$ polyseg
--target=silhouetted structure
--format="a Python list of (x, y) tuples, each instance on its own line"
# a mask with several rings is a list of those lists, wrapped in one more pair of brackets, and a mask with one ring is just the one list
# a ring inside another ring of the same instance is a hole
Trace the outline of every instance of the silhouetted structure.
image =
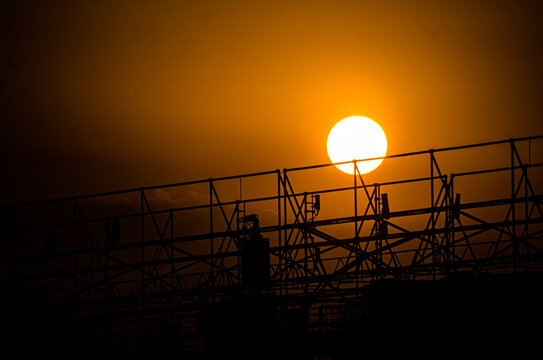
[[(242, 175), (1, 207), (3, 338), (9, 345), (51, 358), (154, 358), (162, 356), (184, 358), (254, 355), (259, 358), (334, 359), (415, 355), (419, 358), (500, 358), (539, 353), (543, 333), (537, 323), (542, 320), (541, 294), (543, 257), (542, 164), (523, 160), (519, 147), (542, 141), (542, 136), (392, 155), (384, 161), (420, 161), (421, 169), (408, 165), (401, 169), (424, 172), (380, 184), (367, 184), (357, 170), (347, 186), (321, 185), (321, 171), (329, 171), (331, 164)], [(505, 159), (506, 165), (479, 163), (473, 168), (446, 174), (438, 164), (438, 157), (468, 151), (491, 151)], [(227, 186), (237, 189), (242, 180), (246, 183), (244, 200)], [(296, 180), (305, 184), (305, 192), (294, 191)], [(311, 183), (301, 181), (309, 175)]]

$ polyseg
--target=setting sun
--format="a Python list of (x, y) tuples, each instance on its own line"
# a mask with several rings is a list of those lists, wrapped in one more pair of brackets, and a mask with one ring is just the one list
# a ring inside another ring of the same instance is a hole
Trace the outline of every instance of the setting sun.
[[(327, 150), (330, 158), (333, 163), (381, 157), (385, 156), (387, 149), (387, 140), (384, 132), (380, 126), (374, 121), (368, 118), (361, 116), (351, 116), (340, 121), (333, 127), (329, 134), (327, 142)], [(378, 160), (364, 161), (357, 163), (358, 169), (361, 174), (367, 173), (378, 167), (383, 159)], [(335, 165), (342, 171), (349, 174), (354, 174), (354, 168), (353, 164)]]

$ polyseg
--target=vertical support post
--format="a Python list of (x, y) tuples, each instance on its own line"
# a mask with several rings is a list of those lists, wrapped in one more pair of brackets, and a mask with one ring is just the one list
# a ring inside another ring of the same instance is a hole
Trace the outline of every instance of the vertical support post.
[(379, 280), (383, 278), (383, 270), (382, 265), (383, 259), (382, 246), (382, 242), (384, 235), (382, 230), (384, 226), (383, 223), (383, 218), (380, 203), (381, 195), (380, 188), (379, 184), (375, 184), (374, 187), (373, 193), (375, 197), (375, 208), (378, 221), (376, 229), (377, 230), (377, 234), (375, 246), (377, 251), (377, 277)]
[[(357, 219), (358, 213), (358, 208), (357, 203), (358, 205), (357, 194), (357, 175), (358, 169), (356, 160), (353, 160), (353, 172), (354, 204), (354, 232), (355, 230), (354, 236), (355, 240), (354, 247), (358, 247), (358, 239), (359, 235), (358, 228), (358, 223)], [(358, 275), (359, 271), (355, 275), (355, 287), (358, 288), (359, 286), (359, 279)], [(356, 268), (358, 270), (360, 269), (360, 265), (357, 265)], [(359, 255), (354, 255), (357, 256)]]
[(444, 190), (444, 198), (442, 202), (447, 208), (448, 210), (445, 211), (445, 225), (444, 242), (441, 242), (440, 246), (440, 255), (444, 264), (444, 272), (448, 275), (449, 273), (451, 256), (450, 255), (450, 230), (452, 221), (452, 210), (451, 206), (453, 202), (453, 199), (450, 190), (450, 185), (447, 178), (447, 174), (440, 176), (441, 185)]
[(455, 236), (455, 223), (456, 217), (460, 210), (456, 208), (460, 204), (456, 204), (455, 194), (454, 183), (455, 174), (454, 173), (450, 175), (449, 190), (449, 205), (452, 209), (451, 214), (449, 226), (449, 240), (448, 251), (450, 254), (450, 268), (454, 271), (456, 267), (455, 264), (456, 255)]
[(281, 173), (279, 169), (277, 169), (277, 209), (278, 218), (277, 216), (278, 228), (278, 244), (279, 252), (278, 263), (277, 267), (276, 274), (279, 274), (278, 283), (279, 281), (279, 294), (281, 297), (282, 293), (283, 284), (282, 277), (282, 251), (281, 253), (282, 246), (282, 242), (281, 219)]
[(528, 222), (530, 216), (529, 212), (528, 191), (528, 167), (524, 163), (523, 167), (524, 177), (524, 195), (525, 199), (524, 204), (524, 219), (526, 223), (524, 227), (522, 239), (523, 241), (523, 245), (522, 254), (524, 259), (527, 259), (522, 263), (524, 263), (525, 271), (529, 271), (529, 263), (530, 263), (526, 257), (529, 253), (528, 245), (529, 237), (529, 220)]
[(431, 208), (430, 221), (431, 229), (430, 240), (432, 251), (432, 279), (435, 280), (436, 274), (435, 268), (437, 263), (435, 241), (435, 236), (434, 232), (435, 226), (434, 216), (435, 218), (434, 209), (435, 206), (434, 201), (434, 149), (429, 149), (430, 157), (430, 192)]
[(358, 239), (358, 223), (357, 218), (358, 214), (357, 205), (357, 170), (358, 172), (357, 164), (356, 160), (353, 160), (353, 167), (354, 171), (353, 175), (354, 183), (354, 213), (355, 219), (354, 223), (355, 235), (355, 241), (359, 240)]
[(170, 208), (170, 253), (169, 253), (171, 265), (170, 285), (171, 287), (171, 311), (173, 316), (173, 312), (175, 301), (175, 275), (176, 275), (174, 259), (174, 249), (173, 245), (174, 237), (174, 210)]
[[(284, 247), (280, 252), (285, 260), (284, 265), (284, 274), (285, 296), (289, 295), (288, 294), (289, 285), (288, 282), (288, 268), (289, 264), (287, 260), (288, 233), (287, 227), (285, 226), (284, 233)], [(288, 192), (286, 184), (287, 182), (287, 169), (283, 169), (283, 176), (282, 180), (283, 184), (283, 220), (284, 218), (283, 224), (287, 225), (288, 221), (288, 214), (287, 200)], [(286, 307), (282, 310), (286, 312)]]
[[(444, 226), (446, 230), (441, 241), (439, 240), (439, 236), (436, 236), (438, 249), (439, 253), (438, 254), (440, 260), (443, 264), (443, 272), (448, 275), (449, 272), (448, 267), (450, 258), (449, 253), (450, 233), (449, 229), (450, 225), (448, 222), (448, 214), (451, 214), (445, 209), (444, 220)], [(451, 198), (447, 174), (442, 174), (439, 168), (436, 163), (436, 168), (438, 169), (439, 177), (439, 181), (441, 188), (440, 192), (443, 192), (443, 199), (440, 206), (447, 206), (450, 202)], [(437, 224), (438, 220), (436, 217), (435, 223)], [(438, 198), (439, 201), (439, 195)]]
[[(239, 283), (241, 286), (242, 276), (242, 271), (241, 269), (242, 265), (240, 252), (241, 254), (241, 247), (240, 226), (239, 228), (240, 220), (240, 200), (237, 200), (235, 209), (236, 215), (236, 233), (237, 235), (235, 239), (235, 243), (237, 254), (236, 259), (237, 259), (236, 263), (238, 265), (236, 266)], [(240, 193), (240, 199), (241, 197), (241, 191)]]
[(73, 251), (74, 255), (73, 259), (74, 277), (74, 294), (78, 294), (77, 286), (78, 288), (77, 279), (77, 272), (78, 268), (77, 255), (77, 198), (73, 196)]
[(516, 274), (517, 269), (518, 257), (519, 253), (518, 249), (519, 245), (516, 235), (516, 230), (515, 223), (516, 219), (515, 202), (515, 147), (514, 140), (510, 138), (510, 162), (511, 196), (511, 233), (513, 245), (513, 270)]
[(145, 218), (144, 199), (144, 188), (140, 188), (140, 228), (141, 248), (140, 252), (141, 270), (141, 282), (140, 286), (141, 292), (141, 300), (142, 320), (143, 318), (143, 312), (145, 308), (145, 249), (145, 245), (144, 222)]
[[(304, 272), (305, 276), (304, 287), (304, 291), (307, 297), (309, 286), (309, 281), (308, 277), (309, 275), (308, 268), (309, 264), (308, 260), (309, 248), (308, 250), (309, 243), (308, 238), (309, 238), (307, 233), (304, 228), (302, 232), (304, 249)], [(305, 209), (301, 215), (305, 226), (307, 223), (307, 204), (308, 206), (307, 199), (307, 192), (304, 192), (302, 205)]]
[[(212, 288), (213, 287), (214, 281), (214, 246), (213, 242), (214, 238), (213, 219), (213, 179), (209, 178), (209, 216), (210, 238), (210, 262), (211, 260), (210, 269), (210, 275), (209, 282)], [(212, 299), (214, 297), (212, 293)]]

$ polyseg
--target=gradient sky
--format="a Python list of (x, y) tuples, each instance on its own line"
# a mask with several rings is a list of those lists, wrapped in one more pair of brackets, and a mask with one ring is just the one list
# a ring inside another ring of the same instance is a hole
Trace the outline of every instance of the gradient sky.
[(0, 64), (2, 202), (33, 200), (75, 194), (79, 181), (79, 194), (330, 162), (326, 152), (326, 138), (333, 125), (344, 117), (361, 114), (380, 123), (389, 139), (388, 154), (518, 137), (543, 134), (543, 45), (542, 5), (540, 1), (92, 1), (13, 1), (0, 4), (1, 39)]

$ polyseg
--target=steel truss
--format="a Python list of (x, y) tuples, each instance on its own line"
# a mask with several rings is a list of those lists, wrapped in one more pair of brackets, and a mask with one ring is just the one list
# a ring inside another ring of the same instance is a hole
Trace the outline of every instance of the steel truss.
[[(437, 280), (458, 272), (483, 273), (520, 273), (540, 271), (543, 264), (543, 196), (540, 185), (543, 163), (531, 163), (531, 146), (542, 142), (543, 136), (530, 137), (415, 152), (385, 157), (385, 162), (420, 159), (427, 164), (419, 176), (367, 185), (354, 160), (350, 186), (320, 187), (319, 177), (311, 174), (334, 167), (329, 164), (248, 174), (6, 206), (2, 206), (2, 301), (13, 323), (34, 333), (29, 338), (45, 353), (104, 352), (120, 357), (137, 349), (146, 335), (161, 327), (170, 326), (167, 331), (178, 335), (181, 350), (197, 352), (206, 349), (201, 317), (204, 304), (227, 304), (240, 297), (272, 296), (280, 323), (287, 322), (293, 310), (306, 311), (309, 330), (317, 332), (332, 329), (356, 307), (366, 285), (381, 280)], [(269, 240), (269, 282), (261, 287), (243, 283), (241, 241), (249, 235), (246, 220), (251, 210), (268, 218), (253, 230)], [(440, 166), (439, 157), (464, 151), (484, 151), (494, 148), (499, 156), (506, 154), (506, 165), (447, 173)], [(470, 186), (457, 190), (458, 181), (474, 182), (495, 175), (506, 180), (507, 189), (492, 197), (469, 201)], [(395, 210), (392, 190), (402, 186), (416, 186), (425, 205)], [(255, 180), (264, 195), (242, 198), (241, 186)], [(324, 214), (325, 200), (337, 195), (346, 200), (335, 205), (342, 211)], [(301, 192), (296, 180), (297, 174), (309, 174), (312, 191)], [(240, 194), (221, 193), (224, 184), (239, 185)], [(530, 146), (529, 160), (522, 156), (518, 148)]]

